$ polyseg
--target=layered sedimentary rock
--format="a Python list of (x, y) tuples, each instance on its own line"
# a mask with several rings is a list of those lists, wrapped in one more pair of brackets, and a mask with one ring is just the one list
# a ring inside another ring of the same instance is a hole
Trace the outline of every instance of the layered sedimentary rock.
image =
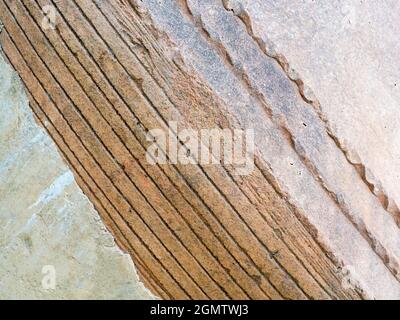
[[(398, 227), (396, 172), (399, 133), (395, 127), (399, 97), (395, 84), (396, 72), (395, 49), (398, 44), (395, 14), (383, 21), (384, 13), (393, 9), (373, 1), (366, 7), (353, 3), (344, 7), (325, 2), (279, 5), (272, 1), (165, 0), (121, 1), (84, 0), (66, 1), (34, 0), (1, 0), (0, 17), (5, 26), (0, 38), (6, 56), (26, 85), (32, 110), (53, 139), (70, 166), (79, 185), (92, 202), (120, 246), (130, 254), (145, 285), (161, 298), (315, 299), (399, 298), (400, 233)], [(170, 121), (177, 121), (179, 128), (253, 129), (255, 139), (254, 170), (248, 175), (237, 175), (231, 165), (150, 164), (146, 156), (149, 129), (168, 129)], [(377, 68), (374, 59), (383, 52), (376, 44), (379, 34), (385, 30), (384, 47), (395, 51)], [(372, 78), (385, 105), (379, 109), (364, 83)], [(46, 5), (56, 10), (55, 30), (47, 28), (43, 9)], [(354, 15), (362, 18), (349, 32), (348, 20), (353, 23)], [(354, 64), (359, 58), (371, 62), (366, 66)], [(365, 31), (366, 24), (372, 24), (373, 34)], [(328, 17), (336, 24), (323, 24)], [(382, 79), (376, 73), (383, 69)]]

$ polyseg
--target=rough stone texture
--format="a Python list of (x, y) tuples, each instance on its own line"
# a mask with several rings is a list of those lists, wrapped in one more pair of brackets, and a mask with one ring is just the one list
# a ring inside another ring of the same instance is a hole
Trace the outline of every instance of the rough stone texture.
[[(399, 245), (394, 242), (391, 250), (390, 243), (398, 238), (398, 231), (399, 219), (400, 139), (400, 90), (399, 86), (400, 62), (398, 56), (400, 48), (400, 5), (398, 1), (302, 1), (295, 4), (289, 1), (276, 2), (272, 1), (227, 0), (225, 6), (233, 11), (246, 25), (255, 39), (265, 46), (270, 55), (284, 64), (285, 71), (297, 84), (305, 100), (316, 109), (326, 129), (348, 161), (356, 170), (361, 179), (375, 196), (382, 209), (375, 207), (358, 193), (351, 190), (359, 189), (348, 173), (340, 180), (332, 177), (339, 174), (333, 157), (325, 155), (332, 164), (332, 176), (325, 175), (323, 177), (330, 189), (340, 196), (347, 206), (361, 213), (360, 217), (364, 225), (362, 229), (369, 230), (368, 235), (384, 246), (396, 256), (393, 269), (398, 271), (398, 256), (395, 252)], [(394, 219), (387, 217), (388, 212)]]
[[(153, 297), (140, 282), (130, 257), (118, 250), (113, 238), (105, 228), (93, 206), (78, 187), (70, 170), (64, 163), (52, 141), (45, 131), (36, 124), (26, 96), (19, 79), (0, 54), (0, 299), (144, 299)], [(56, 273), (56, 287), (52, 290), (42, 286), (42, 279), (49, 273), (41, 268), (54, 265)]]
[[(353, 145), (362, 144), (357, 150), (368, 150), (371, 158), (380, 158), (396, 166), (396, 148), (391, 148), (390, 143), (398, 142), (398, 130), (393, 125), (396, 121), (395, 95), (386, 94), (382, 99), (388, 103), (375, 108), (375, 113), (370, 113), (363, 107), (366, 103), (357, 105), (351, 96), (374, 95), (361, 85), (372, 76), (366, 77), (361, 72), (369, 73), (375, 62), (363, 68), (358, 64), (350, 65), (356, 69), (342, 69), (341, 61), (348, 59), (348, 55), (339, 53), (335, 55), (328, 48), (327, 42), (353, 54), (361, 61), (371, 61), (360, 58), (363, 46), (350, 48), (341, 42), (328, 37), (319, 37), (319, 42), (304, 38), (319, 31), (336, 35), (339, 28), (347, 26), (348, 21), (335, 18), (336, 10), (331, 11), (327, 3), (310, 4), (303, 3), (297, 6), (266, 1), (253, 2), (227, 1), (194, 1), (160, 2), (148, 0), (143, 2), (151, 16), (176, 44), (188, 64), (192, 66), (225, 101), (229, 112), (234, 113), (245, 128), (251, 127), (257, 122), (256, 137), (259, 153), (270, 165), (274, 175), (283, 189), (288, 192), (289, 201), (302, 210), (319, 232), (319, 236), (351, 268), (352, 272), (373, 297), (399, 297), (399, 285), (394, 276), (398, 275), (399, 257), (399, 229), (385, 201), (371, 191), (370, 172), (358, 161), (351, 158), (354, 154), (341, 147), (339, 140), (325, 118), (336, 118), (342, 129), (345, 139), (351, 140)], [(339, 95), (342, 100), (348, 97), (349, 112), (341, 123), (343, 112), (339, 104), (318, 104), (302, 80), (301, 76), (290, 69), (285, 58), (286, 50), (303, 69), (316, 80), (310, 84), (312, 88), (324, 88), (324, 102), (334, 103)], [(383, 12), (390, 12), (389, 7), (384, 7), (377, 11), (372, 6), (364, 10), (378, 15), (374, 24), (382, 26), (374, 29), (383, 33)], [(389, 40), (396, 38), (394, 16), (388, 20), (385, 47), (396, 48)], [(372, 130), (368, 122), (382, 128), (390, 122), (390, 134), (366, 134), (359, 131)], [(382, 157), (382, 150), (377, 143), (368, 142), (368, 136), (388, 141), (383, 148), (391, 152), (391, 157)], [(383, 165), (378, 170), (383, 171), (382, 178), (395, 179), (397, 169), (389, 170)], [(269, 30), (280, 45), (292, 46), (281, 53), (274, 46), (269, 34)], [(374, 43), (362, 41), (362, 36), (353, 35), (357, 42), (375, 48)], [(369, 119), (357, 127), (352, 120), (351, 111), (356, 119)], [(340, 88), (332, 86), (323, 77), (330, 77), (340, 84)], [(285, 138), (279, 135), (279, 130), (289, 136), (289, 144), (281, 145)], [(294, 30), (294, 16), (304, 22)], [(313, 63), (320, 62), (320, 69), (302, 61), (309, 61), (310, 56)], [(246, 10), (246, 6), (259, 19), (253, 24), (252, 16)], [(285, 10), (292, 13), (292, 21), (287, 22)], [(264, 36), (256, 33), (257, 28), (265, 31)], [(383, 74), (386, 80), (395, 74)], [(396, 66), (396, 61), (390, 61), (386, 64)], [(340, 72), (342, 79), (334, 78)], [(320, 24), (308, 26), (313, 21)], [(357, 10), (351, 4), (349, 10)], [(325, 59), (335, 60), (327, 64)], [(286, 41), (279, 42), (286, 35)], [(331, 18), (336, 24), (330, 24)], [(377, 38), (372, 36), (370, 42)]]
[[(301, 1), (295, 7), (288, 2), (221, 0), (85, 0), (67, 1), (39, 0), (0, 0), (0, 15), (5, 27), (0, 39), (6, 55), (21, 77), (29, 92), (31, 107), (66, 158), (79, 183), (120, 245), (130, 253), (146, 286), (162, 298), (321, 299), (400, 298), (400, 238), (396, 188), (398, 131), (395, 126), (398, 98), (397, 87), (389, 85), (396, 76), (397, 21), (390, 2), (380, 7), (377, 1), (355, 2)], [(149, 165), (145, 156), (147, 130), (166, 127), (172, 119), (182, 128), (252, 128), (255, 132), (255, 169), (249, 176), (236, 176), (229, 165)], [(44, 5), (52, 5), (58, 11), (56, 31), (45, 30), (41, 24)], [(378, 106), (367, 88), (378, 90), (385, 106)], [(393, 50), (383, 62), (375, 57), (383, 55), (383, 50)], [(366, 32), (366, 25), (373, 25), (374, 32)]]
[(399, 181), (400, 177), (400, 112), (398, 107), (400, 99), (400, 65), (398, 55), (400, 48), (400, 3), (396, 1), (301, 1), (295, 5), (289, 1), (253, 1), (230, 1), (232, 7), (242, 7), (243, 12), (247, 12), (252, 24), (255, 35), (275, 44), (275, 51), (285, 56), (291, 67), (298, 72), (303, 82), (315, 92), (311, 99), (318, 99), (323, 113), (350, 161), (362, 167), (365, 171), (364, 176), (384, 207), (399, 221), (400, 213), (398, 206), (400, 199)]

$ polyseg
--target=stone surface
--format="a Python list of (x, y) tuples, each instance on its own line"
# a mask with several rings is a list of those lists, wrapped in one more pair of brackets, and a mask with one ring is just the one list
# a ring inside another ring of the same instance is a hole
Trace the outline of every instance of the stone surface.
[[(387, 224), (380, 219), (391, 220), (387, 217), (387, 213), (392, 216), (395, 224), (399, 225), (400, 212), (398, 207), (400, 190), (399, 186), (400, 170), (400, 109), (400, 91), (399, 87), (400, 63), (398, 56), (400, 48), (400, 6), (398, 1), (390, 1), (383, 3), (379, 1), (301, 1), (295, 5), (289, 1), (283, 1), (278, 4), (273, 1), (261, 1), (234, 0), (226, 2), (235, 12), (247, 17), (247, 27), (251, 29), (254, 36), (273, 48), (275, 56), (283, 56), (288, 70), (295, 70), (296, 81), (308, 90), (312, 104), (317, 105), (325, 127), (335, 138), (335, 142), (377, 199), (384, 211), (367, 206), (356, 210), (364, 213), (362, 218), (365, 224), (378, 225), (382, 230), (377, 232), (377, 237), (382, 244), (396, 238), (398, 234), (398, 228), (394, 227), (391, 233)], [(348, 173), (342, 181), (335, 180), (334, 185), (348, 185), (349, 189), (358, 189), (353, 182), (357, 179), (349, 179)], [(363, 203), (360, 197), (349, 191), (335, 193), (345, 196), (351, 194), (355, 201)], [(328, 161), (336, 164), (332, 157), (328, 157)], [(337, 175), (337, 169), (332, 168), (333, 175)], [(351, 207), (351, 200), (343, 200)]]
[[(395, 80), (399, 67), (396, 54), (399, 42), (395, 2), (300, 1), (294, 6), (291, 2), (228, 0), (134, 0), (106, 1), (0, 0), (0, 17), (5, 25), (0, 40), (6, 55), (21, 77), (29, 93), (30, 105), (65, 157), (78, 182), (121, 247), (130, 253), (147, 287), (162, 298), (261, 299), (400, 299), (400, 222), (397, 201), (398, 147), (397, 108), (399, 97)], [(147, 134), (150, 129), (167, 129), (168, 121), (176, 121), (180, 128), (253, 129), (255, 134), (255, 166), (250, 175), (236, 176), (231, 165), (178, 164), (154, 165), (146, 161)], [(44, 28), (42, 7), (50, 4), (57, 13), (56, 30)], [(62, 184), (71, 177), (60, 172), (54, 180)], [(49, 194), (36, 195), (34, 204)]]
[(400, 100), (400, 65), (398, 54), (400, 47), (400, 5), (398, 1), (388, 1), (384, 3), (380, 1), (301, 1), (295, 5), (289, 1), (283, 1), (278, 4), (273, 1), (241, 1), (231, 1), (233, 6), (241, 5), (244, 11), (248, 12), (256, 35), (269, 40), (275, 44), (275, 50), (286, 57), (291, 67), (300, 73), (302, 79), (314, 92), (315, 96), (320, 102), (322, 111), (352, 162), (365, 166), (367, 180), (375, 187), (377, 195), (387, 196), (393, 207), (388, 209), (398, 218), (399, 211), (395, 209), (400, 200), (399, 180), (400, 176), (400, 129), (398, 125), (400, 118), (399, 104)]
[[(399, 233), (396, 216), (397, 211), (389, 208), (390, 200), (383, 200), (378, 190), (370, 191), (374, 179), (369, 166), (364, 166), (356, 154), (367, 153), (367, 159), (380, 159), (381, 165), (376, 167), (383, 180), (391, 181), (386, 188), (399, 191), (396, 182), (397, 147), (390, 145), (398, 142), (398, 129), (394, 125), (398, 112), (394, 85), (382, 87), (381, 97), (385, 102), (370, 112), (368, 102), (352, 99), (355, 95), (373, 102), (376, 91), (362, 85), (372, 78), (381, 84), (395, 78), (394, 70), (382, 74), (370, 73), (380, 61), (377, 57), (381, 47), (395, 51), (398, 22), (391, 13), (387, 22), (384, 12), (391, 12), (391, 4), (377, 9), (378, 1), (362, 9), (363, 4), (346, 5), (350, 15), (361, 7), (359, 14), (366, 24), (369, 16), (362, 13), (368, 11), (375, 17), (373, 33), (367, 42), (362, 40), (370, 35), (366, 30), (359, 37), (356, 26), (352, 33), (339, 30), (348, 29), (348, 21), (336, 10), (326, 2), (303, 2), (298, 5), (277, 3), (272, 1), (196, 1), (161, 2), (146, 0), (144, 4), (151, 16), (161, 29), (166, 31), (180, 51), (186, 63), (191, 65), (225, 101), (229, 112), (235, 114), (245, 128), (256, 127), (256, 139), (259, 153), (272, 167), (273, 174), (288, 193), (289, 199), (296, 207), (303, 209), (307, 218), (319, 230), (319, 236), (340, 257), (366, 289), (375, 298), (399, 298), (399, 282), (392, 276), (399, 271)], [(313, 105), (314, 90), (324, 89), (321, 104)], [(385, 63), (387, 70), (398, 65), (393, 51)], [(292, 71), (287, 64), (286, 54), (297, 63)], [(339, 144), (343, 139), (355, 147), (348, 150)], [(347, 98), (347, 114), (343, 115), (344, 105), (336, 102)], [(384, 34), (385, 44), (377, 42), (378, 34)], [(309, 83), (301, 78), (304, 70), (308, 78), (315, 79)], [(285, 137), (281, 135), (282, 130), (291, 140), (285, 145)], [(391, 132), (387, 135), (382, 131), (387, 124)], [(333, 46), (345, 52), (332, 51), (329, 46)], [(340, 37), (344, 32), (347, 36), (347, 43)], [(375, 54), (367, 54), (368, 45)], [(381, 127), (380, 134), (372, 128)], [(386, 161), (391, 164), (384, 167), (382, 161)], [(378, 144), (380, 138), (388, 143)], [(327, 77), (339, 85), (334, 86)], [(313, 39), (318, 32), (323, 35)], [(390, 157), (383, 156), (390, 150)], [(337, 128), (341, 131), (336, 138)]]
[[(73, 174), (61, 158), (55, 145), (45, 131), (36, 124), (22, 85), (17, 75), (4, 60), (1, 52), (0, 57), (0, 299), (144, 299), (153, 297), (139, 280), (129, 255), (122, 253), (115, 243), (113, 238), (106, 229), (92, 205), (76, 184)], [(55, 287), (49, 287), (46, 276), (50, 275), (55, 270)]]

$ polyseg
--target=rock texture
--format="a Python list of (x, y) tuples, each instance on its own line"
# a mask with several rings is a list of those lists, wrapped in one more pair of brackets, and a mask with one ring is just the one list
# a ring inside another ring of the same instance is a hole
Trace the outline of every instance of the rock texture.
[[(327, 128), (337, 137), (337, 141), (350, 163), (356, 166), (362, 178), (379, 200), (386, 211), (392, 214), (398, 225), (400, 217), (399, 204), (400, 154), (400, 130), (399, 126), (400, 114), (398, 107), (400, 99), (399, 77), (400, 69), (398, 54), (400, 47), (400, 26), (398, 19), (400, 12), (400, 5), (398, 1), (351, 1), (323, 2), (304, 1), (295, 6), (289, 1), (280, 2), (278, 7), (273, 1), (225, 1), (239, 15), (248, 16), (247, 26), (253, 29), (254, 36), (275, 44), (275, 52), (284, 56), (292, 69), (296, 70), (300, 81), (308, 87), (310, 101), (319, 105), (321, 114), (325, 116)], [(263, 23), (271, 20), (275, 23)]]
[[(45, 131), (36, 124), (21, 82), (15, 73), (0, 54), (0, 299), (147, 299), (153, 297), (140, 282), (130, 257), (120, 251), (92, 205), (76, 184), (73, 174), (60, 157), (55, 145)], [(52, 276), (54, 271), (54, 283), (45, 277)]]
[[(395, 7), (372, 0), (367, 4), (353, 2), (303, 1), (295, 7), (288, 2), (225, 0), (82, 0), (66, 1), (38, 0), (0, 0), (0, 17), (5, 27), (0, 37), (5, 54), (20, 75), (28, 90), (31, 108), (46, 128), (72, 169), (81, 188), (92, 202), (122, 248), (130, 253), (146, 286), (161, 298), (180, 299), (195, 298), (228, 299), (327, 299), (400, 298), (400, 237), (397, 206), (398, 140), (399, 133), (395, 126), (399, 99), (396, 83), (396, 49), (399, 43)], [(167, 129), (168, 121), (177, 121), (181, 128), (208, 128), (253, 129), (255, 133), (255, 170), (248, 176), (237, 176), (230, 165), (152, 165), (146, 160), (147, 132), (155, 128)], [(56, 30), (44, 28), (42, 7), (51, 5), (57, 12)], [(378, 59), (387, 48), (393, 50), (383, 62)], [(378, 90), (383, 106), (367, 88)]]

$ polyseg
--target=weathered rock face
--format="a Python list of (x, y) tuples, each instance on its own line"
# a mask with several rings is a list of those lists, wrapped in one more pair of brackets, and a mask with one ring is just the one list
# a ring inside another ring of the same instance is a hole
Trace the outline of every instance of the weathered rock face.
[(56, 147), (46, 132), (35, 123), (26, 95), (18, 77), (0, 54), (0, 299), (144, 299), (153, 297), (139, 281), (130, 257), (120, 251), (90, 202), (77, 186), (72, 173), (60, 157)]
[[(399, 115), (396, 106), (400, 100), (396, 83), (398, 38), (396, 14), (384, 15), (400, 9), (373, 1), (366, 4), (343, 2), (303, 2), (295, 7), (288, 3), (277, 5), (275, 1), (213, 0), (142, 0), (99, 1), (1, 0), (0, 17), (6, 27), (0, 38), (7, 57), (20, 75), (28, 90), (32, 109), (44, 125), (71, 167), (80, 186), (92, 202), (122, 248), (130, 253), (146, 286), (162, 298), (325, 299), (400, 298), (400, 234), (398, 226), (398, 130), (395, 125)], [(180, 128), (253, 129), (255, 141), (254, 170), (249, 175), (237, 176), (233, 167), (221, 162), (217, 165), (150, 164), (145, 153), (153, 142), (148, 140), (148, 131), (155, 128), (167, 130), (169, 121), (176, 121)], [(57, 13), (55, 30), (44, 28), (42, 7), (50, 5)], [(385, 50), (393, 50), (384, 61), (376, 60)], [(381, 108), (372, 92), (378, 92), (385, 106)]]
[(355, 168), (361, 179), (378, 201), (378, 207), (374, 206), (372, 198), (367, 192), (363, 197), (359, 191), (362, 184), (356, 184), (357, 178), (351, 178), (349, 173), (338, 173), (337, 162), (327, 155), (327, 159), (330, 163), (327, 169), (333, 173), (329, 176), (322, 172), (322, 164), (318, 162), (319, 170), (326, 185), (338, 196), (361, 233), (366, 232), (372, 243), (379, 243), (377, 250), (385, 259), (392, 255), (391, 270), (398, 274), (398, 254), (396, 254), (400, 213), (398, 205), (399, 201), (400, 147), (400, 128), (398, 124), (400, 120), (400, 90), (398, 85), (400, 72), (400, 63), (398, 56), (400, 45), (400, 5), (398, 1), (390, 1), (383, 3), (379, 1), (349, 1), (323, 2), (305, 1), (294, 6), (290, 1), (284, 1), (277, 4), (272, 1), (259, 1), (233, 0), (224, 2), (244, 22), (255, 38), (262, 41), (274, 51), (272, 55), (278, 60), (284, 58), (285, 67), (288, 74), (293, 73), (294, 77), (307, 101), (316, 109), (325, 127), (350, 164)]
[[(374, 12), (375, 33), (383, 32), (387, 21), (387, 34), (384, 47), (390, 47), (398, 35), (394, 31), (398, 22), (392, 15), (388, 22), (383, 12), (390, 11), (387, 7), (377, 8), (378, 4), (347, 6), (351, 12), (364, 17), (343, 44), (340, 31), (347, 28), (348, 20), (339, 19), (340, 13), (326, 3), (300, 5), (294, 9), (293, 5), (276, 3), (272, 1), (200, 1), (157, 2), (143, 1), (151, 16), (181, 50), (186, 62), (191, 65), (224, 100), (230, 113), (234, 114), (244, 127), (252, 127), (256, 123), (256, 139), (259, 155), (270, 165), (274, 176), (289, 195), (289, 201), (304, 212), (308, 221), (318, 228), (319, 234), (345, 262), (374, 297), (398, 297), (398, 263), (399, 233), (394, 198), (382, 194), (383, 190), (374, 180), (369, 169), (357, 155), (363, 153), (371, 167), (373, 159), (382, 159), (382, 151), (377, 140), (384, 139), (388, 142), (381, 147), (391, 154), (385, 159), (393, 170), (376, 166), (383, 180), (394, 182), (392, 172), (400, 172), (395, 160), (398, 148), (391, 144), (398, 142), (399, 132), (394, 126), (399, 113), (395, 107), (397, 95), (391, 95), (394, 85), (384, 87), (379, 75), (374, 78), (382, 90), (382, 99), (388, 103), (383, 111), (378, 106), (373, 113), (362, 107), (374, 100), (372, 90), (366, 97), (362, 84), (371, 77), (375, 63), (363, 68), (359, 64), (379, 56), (380, 46), (375, 47), (377, 37), (374, 32), (368, 42), (361, 39), (368, 37), (367, 31), (358, 36), (370, 17), (362, 12)], [(301, 72), (307, 69), (308, 78), (304, 79), (287, 65), (286, 52), (300, 67)], [(309, 87), (319, 89), (323, 100), (319, 101)], [(362, 125), (350, 125), (352, 117), (362, 121)], [(398, 63), (388, 58), (386, 70)], [(291, 13), (291, 21), (287, 24), (285, 9)], [(393, 71), (385, 74), (385, 80), (393, 78)], [(382, 131), (387, 125), (391, 128), (388, 136)], [(386, 189), (397, 188), (396, 183), (389, 183)], [(348, 47), (354, 37), (358, 46)], [(344, 51), (329, 49), (332, 44)], [(367, 123), (380, 128), (380, 134)], [(317, 42), (306, 37), (319, 37)], [(336, 35), (338, 42), (328, 36)], [(339, 103), (347, 97), (346, 104)], [(348, 146), (343, 141), (353, 141)], [(336, 24), (327, 23), (331, 18)], [(323, 22), (329, 25), (322, 29)], [(309, 77), (313, 79), (307, 87)], [(352, 97), (363, 97), (363, 101)], [(346, 105), (347, 114), (342, 113)], [(313, 20), (315, 25), (307, 26)], [(342, 130), (338, 137), (336, 130)], [(357, 58), (361, 62), (353, 64)], [(370, 73), (368, 77), (361, 72)], [(359, 78), (355, 79), (358, 70)]]
[(290, 1), (280, 2), (278, 6), (274, 1), (227, 1), (230, 5), (249, 17), (255, 35), (262, 39), (274, 43), (276, 52), (286, 57), (292, 68), (296, 70), (305, 84), (315, 92), (312, 100), (319, 101), (322, 113), (350, 162), (363, 169), (362, 175), (382, 204), (394, 217), (398, 223), (400, 218), (398, 206), (400, 199), (399, 177), (400, 167), (400, 129), (398, 125), (400, 118), (399, 108), (400, 94), (399, 82), (400, 66), (398, 55), (400, 48), (400, 26), (398, 19), (400, 12), (400, 5), (398, 1), (351, 1), (323, 2), (305, 1), (294, 6)]

